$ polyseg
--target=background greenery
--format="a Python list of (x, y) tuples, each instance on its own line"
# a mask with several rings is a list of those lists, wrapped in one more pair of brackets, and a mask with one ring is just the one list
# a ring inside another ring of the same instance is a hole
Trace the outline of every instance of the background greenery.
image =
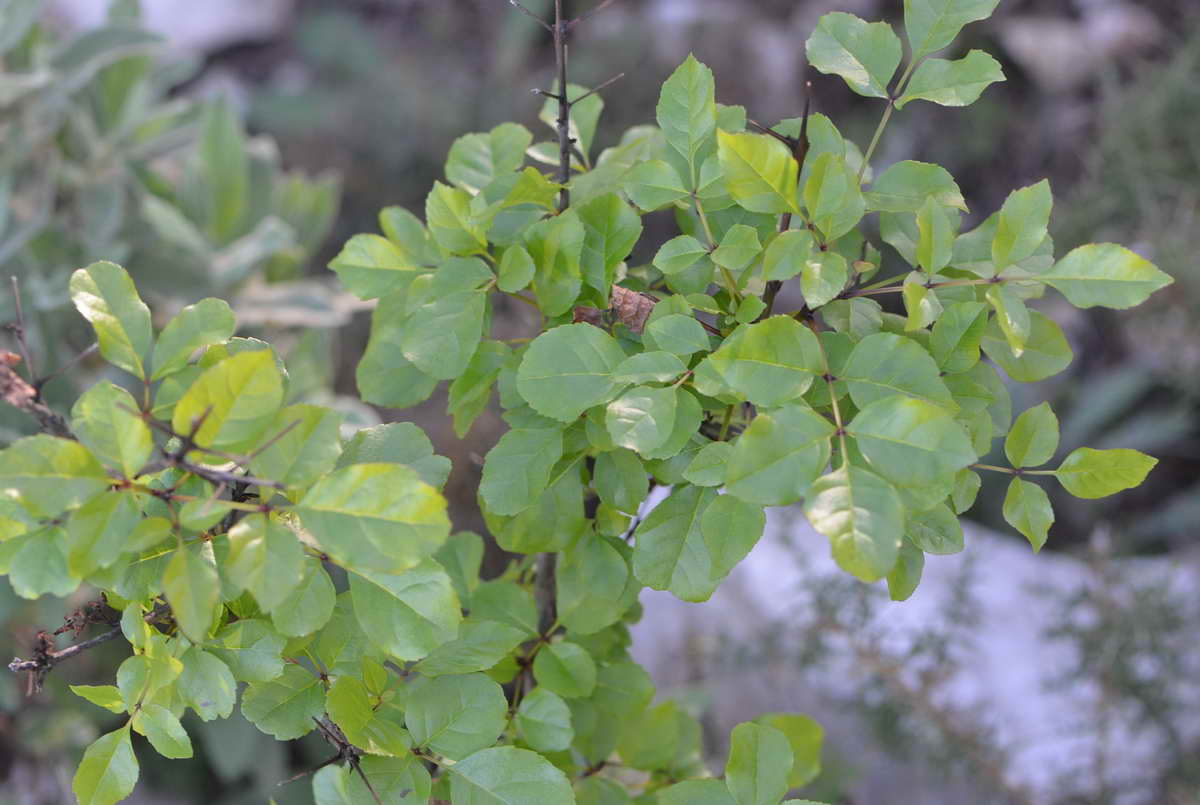
[[(206, 294), (232, 295), (240, 320), (290, 345), (288, 361), (302, 393), (328, 402), (354, 392), (352, 370), (365, 344), (367, 317), (330, 290), (323, 267), (346, 236), (374, 229), (375, 210), (390, 203), (418, 209), (455, 136), (513, 118), (536, 130), (539, 103), (527, 90), (546, 85), (552, 56), (539, 30), (499, 0), (454, 3), (302, 0), (277, 36), (187, 58), (131, 29), (132, 2), (119, 2), (106, 39), (79, 40), (50, 28), (29, 38), (2, 31), (4, 71), (45, 74), (34, 87), (0, 81), (0, 275), (17, 274), (38, 328), (32, 347), (42, 365), (61, 366), (89, 341), (81, 321), (60, 316), (69, 272), (97, 258), (121, 260), (158, 296), (152, 305), (160, 316)], [(1163, 461), (1145, 486), (1112, 502), (1080, 503), (1063, 494), (1053, 500), (1059, 517), (1048, 549), (1085, 553), (1100, 525), (1109, 536), (1102, 556), (1163, 555), (1187, 561), (1200, 507), (1200, 370), (1195, 220), (1200, 202), (1199, 90), (1200, 32), (1186, 0), (1137, 4), (1158, 27), (1141, 40), (1115, 46), (1082, 80), (1064, 87), (1028, 58), (1015, 25), (1034, 14), (1070, 22), (1067, 34), (1086, 40), (1089, 23), (1114, 3), (1004, 1), (995, 20), (969, 33), (1001, 58), (1009, 79), (968, 110), (898, 118), (888, 135), (889, 148), (915, 159), (933, 155), (955, 175), (972, 210), (996, 209), (1010, 189), (1049, 175), (1060, 199), (1053, 232), (1062, 253), (1087, 239), (1131, 243), (1178, 279), (1175, 287), (1134, 312), (1080, 311), (1067, 320), (1077, 359), (1069, 372), (1016, 401), (1018, 410), (1050, 398), (1063, 420), (1062, 456), (1081, 444), (1138, 448)], [(719, 99), (749, 103), (751, 116), (765, 122), (798, 114), (803, 95), (799, 46), (822, 11), (844, 7), (866, 16), (899, 17), (899, 2), (728, 2), (717, 4), (619, 0), (573, 44), (574, 78), (593, 85), (622, 70), (629, 75), (609, 92), (599, 142), (645, 118), (667, 73), (690, 49), (716, 70)], [(44, 695), (26, 700), (18, 677), (0, 677), (0, 803), (55, 803), (82, 747), (101, 729), (93, 711), (64, 687), (116, 666), (120, 656), (96, 650), (56, 676)], [(292, 770), (324, 759), (313, 739), (285, 748), (236, 719), (195, 725), (205, 751), (194, 763), (144, 764), (146, 787), (188, 802), (305, 802), (306, 787), (275, 788)], [(1158, 646), (1197, 633), (1200, 614), (1196, 591), (1176, 599), (1108, 577), (1120, 606), (1086, 628), (1064, 628), (1083, 658), (1074, 680), (1099, 679), (1183, 736), (1193, 733), (1198, 717), (1154, 698), (1167, 687), (1118, 670), (1145, 648), (1119, 639), (1138, 634)], [(456, 467), (447, 490), (457, 527), (484, 530), (474, 500), (481, 456), (497, 437), (500, 420), (494, 416), (465, 443), (454, 438), (437, 397), (412, 414)], [(0, 591), (1, 646), (22, 654), (34, 629), (59, 623), (65, 613), (61, 601), (25, 602)], [(875, 123), (873, 108), (858, 121), (842, 82), (812, 75), (814, 109), (839, 117), (847, 134), (863, 142)], [(1152, 785), (1185, 803), (1197, 787), (1196, 746), (1181, 736)], [(246, 153), (239, 166), (206, 159), (206, 145), (225, 139)], [(832, 764), (820, 795), (832, 800), (854, 787)], [(911, 750), (937, 742), (897, 732), (886, 743)], [(358, 424), (392, 417), (342, 403)], [(74, 396), (65, 376), (46, 389), (52, 400)], [(999, 515), (1002, 486), (976, 510)], [(916, 704), (891, 696), (879, 708), (911, 712)], [(12, 300), (4, 293), (0, 320), (12, 319)], [(243, 211), (222, 222), (212, 214), (232, 207)], [(5, 441), (23, 425), (5, 417)], [(216, 85), (236, 90), (211, 101)], [(1165, 676), (1186, 671), (1165, 662)]]

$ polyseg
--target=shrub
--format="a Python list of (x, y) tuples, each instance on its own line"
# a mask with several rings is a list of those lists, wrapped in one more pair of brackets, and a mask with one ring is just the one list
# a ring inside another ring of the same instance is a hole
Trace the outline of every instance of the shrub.
[[(398, 408), (417, 404), (449, 380), (449, 412), (463, 435), (497, 390), (509, 429), (484, 460), (478, 495), (490, 532), (515, 558), (498, 578), (480, 580), (482, 537), (452, 529), (440, 491), (450, 465), (411, 424), (365, 428), (343, 443), (335, 411), (288, 401), (288, 373), (268, 343), (237, 337), (230, 307), (211, 298), (184, 309), (157, 334), (129, 276), (114, 263), (97, 263), (72, 275), (72, 301), (95, 328), (102, 356), (132, 378), (129, 389), (105, 381), (84, 393), (65, 422), (30, 393), (15, 400), (61, 434), (32, 436), (3, 451), (0, 566), (21, 595), (69, 594), (85, 581), (106, 596), (91, 612), (134, 648), (111, 685), (73, 687), (77, 694), (129, 719), (88, 748), (74, 782), (81, 803), (112, 803), (129, 794), (137, 777), (133, 730), (170, 758), (192, 754), (178, 717), (189, 708), (204, 720), (229, 716), (241, 690), (242, 715), (280, 741), (319, 731), (336, 753), (311, 781), (318, 803), (448, 800), (458, 803), (629, 802), (634, 792), (661, 803), (776, 803), (819, 771), (820, 728), (803, 714), (771, 713), (735, 727), (722, 780), (703, 765), (698, 721), (675, 701), (655, 702), (652, 680), (629, 656), (627, 622), (639, 618), (638, 591), (649, 587), (704, 601), (762, 535), (766, 507), (799, 503), (845, 572), (905, 599), (918, 585), (925, 555), (962, 550), (961, 514), (971, 507), (982, 470), (1011, 476), (1004, 516), (1040, 550), (1054, 517), (1036, 476), (1053, 477), (1078, 497), (1099, 498), (1139, 484), (1155, 462), (1136, 451), (1079, 449), (1051, 470), (1058, 422), (1045, 404), (1013, 417), (1002, 375), (1029, 383), (1063, 370), (1072, 353), (1057, 323), (1025, 304), (1051, 287), (1079, 306), (1132, 307), (1171, 279), (1118, 245), (1086, 245), (1055, 261), (1047, 230), (1052, 198), (1047, 182), (1018, 190), (975, 230), (959, 233), (964, 200), (952, 176), (934, 164), (899, 162), (872, 179), (870, 160), (891, 116), (916, 101), (965, 106), (1002, 75), (994, 59), (977, 50), (956, 61), (933, 58), (968, 22), (988, 16), (996, 0), (907, 5), (908, 63), (892, 28), (840, 13), (825, 15), (807, 44), (810, 63), (882, 103), (882, 121), (864, 154), (819, 113), (760, 127), (739, 107), (716, 104), (711, 71), (691, 57), (664, 83), (655, 126), (636, 127), (592, 161), (600, 96), (568, 82), (565, 41), (577, 21), (542, 22), (555, 40), (559, 76), (543, 114), (558, 138), (546, 144), (515, 123), (456, 140), (421, 219), (401, 208), (382, 211), (382, 235), (356, 235), (331, 265), (351, 292), (378, 301), (357, 381), (365, 401)], [(509, 297), (536, 309), (541, 323), (527, 338), (491, 339), (492, 300)], [(643, 214), (670, 209), (681, 232), (637, 265)], [(881, 237), (912, 270), (877, 280), (883, 254), (859, 229), (876, 212)], [(78, 652), (41, 641), (32, 660), (13, 662), (39, 682), (56, 663)], [(806, 303), (796, 311), (775, 310), (784, 283), (798, 285)], [(979, 465), (1000, 436), (1011, 467)], [(876, 298), (900, 297), (906, 315), (886, 312)], [(655, 485), (671, 492), (647, 513), (646, 496)], [(554, 162), (553, 177), (524, 161)]]

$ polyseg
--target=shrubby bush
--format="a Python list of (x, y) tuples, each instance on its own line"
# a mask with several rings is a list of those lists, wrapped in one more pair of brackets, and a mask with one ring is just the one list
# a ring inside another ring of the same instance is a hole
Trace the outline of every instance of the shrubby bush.
[[(130, 794), (137, 778), (134, 730), (168, 758), (193, 752), (179, 718), (188, 708), (207, 721), (240, 711), (263, 732), (285, 741), (318, 731), (335, 753), (311, 778), (318, 803), (448, 800), (458, 803), (683, 802), (775, 804), (819, 772), (821, 728), (803, 714), (769, 713), (734, 728), (723, 774), (704, 765), (698, 720), (676, 701), (655, 702), (653, 681), (630, 657), (627, 624), (641, 616), (637, 593), (645, 586), (704, 601), (762, 535), (766, 507), (799, 503), (846, 573), (906, 599), (919, 583), (925, 555), (962, 550), (960, 515), (971, 507), (984, 470), (1011, 477), (1003, 516), (1040, 550), (1054, 518), (1038, 475), (1085, 499), (1137, 486), (1155, 463), (1136, 451), (1078, 449), (1052, 469), (1058, 422), (1045, 404), (1014, 416), (1002, 375), (1025, 383), (1062, 371), (1073, 355), (1056, 322), (1025, 304), (1052, 288), (1076, 306), (1133, 307), (1171, 280), (1147, 261), (1115, 244), (1086, 245), (1056, 260), (1047, 232), (1052, 200), (1047, 182), (1020, 189), (973, 231), (959, 232), (966, 203), (952, 176), (939, 166), (905, 160), (874, 176), (870, 161), (891, 117), (919, 101), (962, 107), (1004, 75), (980, 50), (954, 61), (936, 57), (967, 23), (988, 16), (996, 0), (906, 3), (908, 52), (890, 25), (829, 13), (808, 41), (809, 62), (882, 105), (881, 123), (864, 153), (820, 113), (761, 127), (741, 107), (716, 104), (712, 72), (691, 57), (663, 84), (656, 125), (637, 126), (594, 157), (600, 95), (568, 82), (565, 41), (578, 20), (539, 21), (553, 35), (559, 71), (543, 114), (556, 138), (545, 143), (511, 122), (455, 141), (421, 218), (397, 207), (382, 211), (379, 234), (355, 236), (331, 265), (350, 292), (377, 302), (357, 381), (364, 401), (397, 408), (418, 404), (448, 380), (449, 412), (463, 435), (497, 392), (509, 429), (484, 460), (478, 495), (491, 534), (514, 558), (499, 577), (481, 581), (482, 537), (452, 529), (441, 492), (450, 465), (412, 424), (367, 427), (345, 441), (337, 411), (291, 400), (285, 363), (268, 342), (238, 337), (230, 306), (214, 297), (184, 308), (157, 332), (128, 272), (108, 261), (74, 272), (70, 296), (125, 382), (93, 385), (61, 421), (32, 394), (16, 401), (61, 433), (24, 438), (3, 452), (0, 567), (22, 596), (69, 595), (83, 582), (104, 592), (94, 611), (133, 647), (112, 685), (74, 686), (79, 695), (129, 720), (87, 749), (74, 782), (81, 803), (112, 803)], [(505, 295), (537, 309), (542, 326), (517, 340), (490, 338), (493, 300)], [(639, 264), (644, 214), (669, 210), (680, 230)], [(32, 659), (13, 663), (37, 682), (74, 652), (42, 640)], [(861, 229), (876, 214), (881, 239), (910, 269), (880, 279), (882, 251)], [(784, 283), (798, 285), (805, 303), (793, 312), (775, 309)], [(1002, 437), (1008, 467), (978, 463)], [(906, 314), (888, 313), (876, 298), (900, 297)], [(644, 503), (655, 485), (671, 492), (648, 512)]]

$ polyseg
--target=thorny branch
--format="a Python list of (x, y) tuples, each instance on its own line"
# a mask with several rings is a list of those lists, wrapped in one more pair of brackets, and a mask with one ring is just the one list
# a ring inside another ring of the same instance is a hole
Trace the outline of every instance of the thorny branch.
[[(35, 641), (33, 659), (26, 660), (16, 657), (8, 664), (8, 669), (14, 673), (29, 672), (27, 695), (33, 695), (42, 691), (45, 678), (53, 667), (92, 648), (110, 641), (122, 635), (122, 629), (118, 625), (108, 631), (89, 639), (60, 650), (55, 650), (52, 637), (44, 631), (38, 632)], [(143, 617), (146, 622), (151, 623), (161, 620), (169, 613), (169, 608), (164, 605), (156, 608)], [(92, 623), (112, 623), (111, 618), (95, 616), (87, 618)], [(69, 626), (54, 632), (58, 634), (66, 629), (76, 630), (80, 627), (68, 618)]]

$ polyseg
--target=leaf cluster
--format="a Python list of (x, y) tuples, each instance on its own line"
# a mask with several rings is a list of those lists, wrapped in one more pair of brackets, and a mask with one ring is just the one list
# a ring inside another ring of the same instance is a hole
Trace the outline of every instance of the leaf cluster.
[[(128, 388), (105, 382), (86, 392), (72, 411), (73, 440), (35, 435), (0, 453), (0, 568), (22, 595), (67, 594), (84, 582), (104, 590), (134, 651), (111, 684), (75, 692), (130, 719), (89, 747), (75, 781), (81, 803), (115, 803), (137, 779), (131, 730), (170, 758), (192, 752), (178, 718), (189, 708), (204, 720), (230, 715), (240, 692), (242, 714), (264, 732), (286, 741), (320, 729), (338, 753), (312, 780), (318, 803), (448, 800), (458, 803), (628, 802), (774, 804), (819, 773), (821, 728), (802, 714), (770, 714), (735, 728), (722, 779), (704, 765), (698, 720), (674, 700), (657, 701), (650, 677), (627, 653), (641, 588), (668, 590), (685, 601), (705, 601), (762, 536), (766, 507), (799, 503), (843, 570), (867, 583), (886, 579), (893, 599), (913, 594), (926, 556), (963, 550), (960, 515), (972, 506), (983, 469), (1012, 475), (1004, 517), (1040, 549), (1054, 517), (1037, 475), (1055, 478), (1078, 497), (1102, 497), (1140, 484), (1155, 460), (1134, 451), (1078, 449), (1052, 470), (1058, 422), (1045, 404), (1014, 417), (1005, 379), (1032, 383), (1064, 370), (1073, 355), (1058, 324), (1028, 304), (1051, 287), (1076, 306), (1135, 306), (1171, 280), (1142, 258), (1116, 244), (1087, 245), (1055, 260), (1048, 230), (1052, 200), (1048, 182), (1017, 190), (974, 230), (960, 232), (966, 202), (952, 175), (937, 165), (904, 160), (871, 177), (870, 159), (891, 114), (915, 101), (964, 106), (1002, 76), (992, 57), (975, 52), (955, 62), (933, 58), (968, 22), (988, 16), (996, 0), (911, 0), (905, 4), (909, 55), (890, 26), (836, 13), (823, 17), (807, 46), (811, 64), (884, 104), (880, 129), (864, 153), (821, 114), (749, 130), (745, 109), (716, 103), (712, 72), (692, 56), (664, 83), (655, 120), (594, 155), (600, 96), (569, 84), (571, 157), (570, 206), (546, 167), (558, 148), (512, 122), (457, 140), (420, 216), (395, 207), (380, 213), (380, 233), (354, 236), (330, 265), (350, 292), (375, 303), (369, 344), (356, 371), (363, 400), (400, 409), (422, 402), (445, 380), (456, 431), (463, 436), (497, 392), (509, 429), (485, 458), (477, 495), (491, 535), (516, 557), (498, 578), (481, 581), (482, 538), (452, 531), (441, 492), (449, 467), (415, 426), (398, 423), (347, 433), (337, 412), (292, 401), (287, 370), (268, 343), (237, 337), (229, 306), (213, 298), (184, 309), (157, 334), (128, 274), (112, 263), (97, 263), (71, 277), (72, 300), (95, 329), (102, 357), (128, 374)], [(539, 331), (511, 342), (492, 337), (493, 304), (514, 296), (539, 311)], [(680, 231), (637, 264), (646, 213), (670, 212)], [(885, 244), (911, 267), (901, 276), (877, 279)], [(797, 311), (775, 311), (777, 292), (791, 282), (805, 299)], [(1000, 437), (1010, 466), (980, 465)], [(860, 231), (867, 216), (879, 216), (880, 245)], [(888, 313), (875, 297), (900, 296), (906, 314)], [(656, 484), (671, 491), (646, 512)]]

